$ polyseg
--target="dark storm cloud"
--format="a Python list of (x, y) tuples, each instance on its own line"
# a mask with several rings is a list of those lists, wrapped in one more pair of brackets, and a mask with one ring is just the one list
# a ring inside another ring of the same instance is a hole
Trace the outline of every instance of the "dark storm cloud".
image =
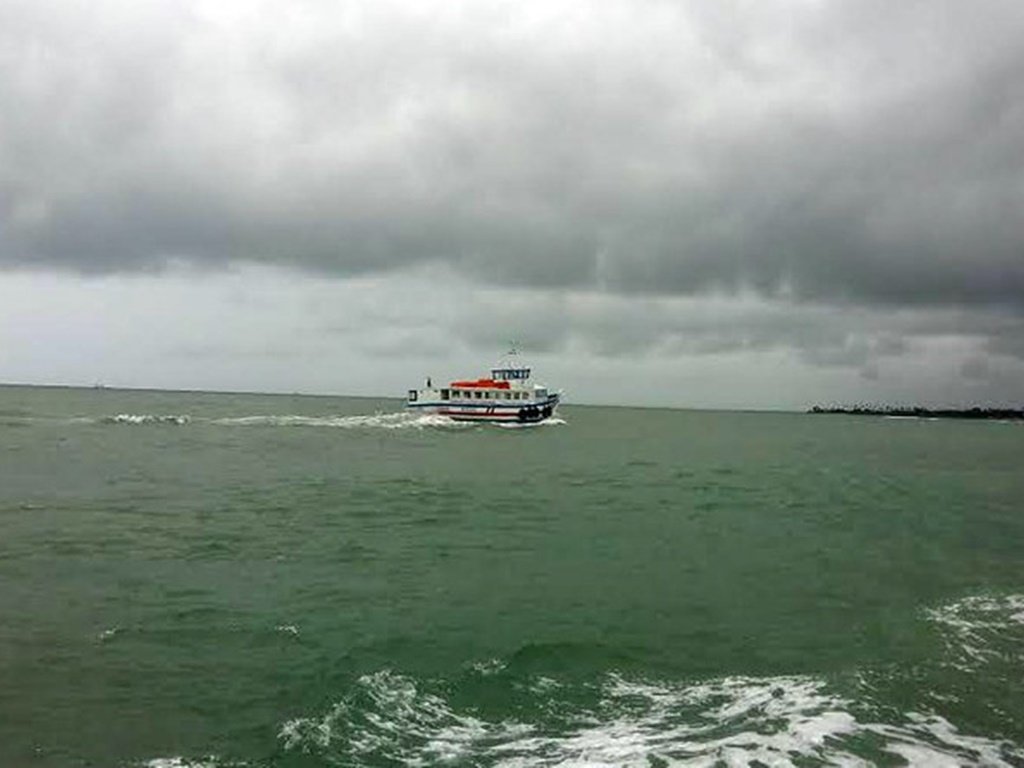
[(154, 3), (140, 9), (106, 1), (77, 8), (61, 2), (0, 1), (0, 264), (49, 265), (85, 273), (154, 270), (173, 260), (213, 266), (252, 260), (347, 276), (443, 263), (481, 283), (663, 296), (745, 291), (787, 301), (848, 305), (1003, 306), (1024, 313), (1024, 152), (1019, 151), (1024, 129), (1024, 6), (1014, 2), (832, 2), (761, 5), (638, 2), (602, 4), (455, 3), (428, 9), (397, 3), (327, 9), (304, 3)]
[[(461, 339), (484, 357), (514, 341), (528, 353), (587, 354), (633, 360), (691, 358), (702, 356), (753, 355), (787, 352), (813, 367), (867, 369), (881, 363), (924, 355), (931, 346), (950, 343), (979, 357), (1001, 358), (1013, 368), (1015, 360), (1024, 363), (1024, 318), (1009, 308), (911, 308), (839, 306), (820, 303), (794, 303), (762, 298), (752, 293), (734, 296), (685, 297), (615, 296), (608, 293), (495, 289), (471, 292), (455, 287), (449, 296), (437, 297), (419, 309), (402, 308), (406, 327), (422, 329), (421, 344), (432, 338)], [(436, 305), (450, 307), (440, 318)], [(940, 361), (947, 352), (938, 352)]]

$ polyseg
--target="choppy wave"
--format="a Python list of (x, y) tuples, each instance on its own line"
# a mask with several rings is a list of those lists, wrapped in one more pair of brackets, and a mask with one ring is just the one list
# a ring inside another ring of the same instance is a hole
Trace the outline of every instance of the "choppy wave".
[(970, 596), (927, 611), (925, 616), (943, 629), (949, 664), (964, 672), (973, 672), (983, 665), (1002, 662), (1024, 662), (1024, 594), (986, 595)]
[[(459, 765), (486, 768), (635, 768), (838, 765), (985, 766), (1008, 768), (1024, 765), (1022, 745), (957, 726), (955, 713), (932, 710), (926, 690), (918, 705), (901, 712), (856, 675), (834, 680), (808, 675), (756, 677), (732, 676), (676, 682), (620, 673), (562, 674), (555, 665), (524, 664), (522, 651), (507, 658), (468, 663), (454, 679), (427, 680), (383, 670), (357, 678), (327, 709), (287, 719), (276, 729), (281, 758), (298, 758), (300, 764), (350, 767)], [(936, 668), (954, 667), (970, 672), (980, 665), (1007, 663), (998, 679), (1017, 680), (1024, 654), (1024, 595), (970, 596), (926, 611), (923, 617), (939, 629), (947, 647)], [(147, 763), (146, 768), (237, 768), (243, 764), (208, 758), (165, 758)], [(247, 764), (251, 768), (278, 765), (273, 762)], [(293, 627), (280, 625), (276, 630), (290, 633)], [(527, 663), (538, 653), (531, 645)]]
[(387, 765), (425, 766), (450, 762), (496, 768), (559, 767), (768, 765), (781, 766), (816, 764), (863, 766), (900, 761), (921, 766), (977, 764), (1008, 767), (1024, 757), (1009, 744), (959, 732), (951, 722), (937, 716), (909, 712), (897, 723), (876, 723), (857, 713), (856, 705), (831, 691), (825, 682), (811, 677), (725, 678), (690, 684), (637, 681), (610, 674), (597, 685), (592, 703), (581, 706), (579, 695), (549, 678), (520, 685), (539, 700), (529, 710), (537, 714), (535, 720), (486, 718), (470, 708), (459, 708), (443, 690), (426, 690), (410, 678), (384, 671), (360, 678), (344, 698), (322, 715), (288, 720), (278, 733), (285, 749), (318, 756), (328, 763), (358, 766)]

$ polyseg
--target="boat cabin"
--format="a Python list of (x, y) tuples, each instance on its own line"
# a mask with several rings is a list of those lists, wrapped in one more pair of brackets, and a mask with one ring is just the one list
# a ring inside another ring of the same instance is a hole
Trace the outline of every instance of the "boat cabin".
[(512, 389), (507, 381), (499, 381), (482, 379), (475, 381), (460, 381), (452, 382), (450, 387), (440, 389), (440, 397), (441, 401), (458, 400), (479, 400), (518, 401), (530, 399), (532, 393), (525, 389)]
[[(435, 390), (440, 401), (477, 401), (504, 402), (530, 401), (539, 395), (528, 384), (531, 372), (530, 368), (496, 368), (491, 370), (491, 377), (472, 380), (460, 380), (452, 381), (449, 386)], [(414, 401), (418, 398), (410, 390), (410, 401)], [(541, 396), (546, 396), (546, 390)]]
[(531, 370), (528, 368), (496, 368), (491, 371), (493, 380), (502, 381), (511, 381), (526, 380), (530, 378)]

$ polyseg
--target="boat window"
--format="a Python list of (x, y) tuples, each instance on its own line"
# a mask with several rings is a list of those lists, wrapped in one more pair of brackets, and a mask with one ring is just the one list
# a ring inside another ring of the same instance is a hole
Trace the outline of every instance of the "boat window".
[(441, 392), (441, 399), (444, 400), (448, 400), (449, 398), (449, 390), (447, 389), (442, 389)]
[(418, 394), (416, 390), (409, 390), (409, 394), (408, 398), (410, 402), (413, 402), (417, 400), (418, 396)]

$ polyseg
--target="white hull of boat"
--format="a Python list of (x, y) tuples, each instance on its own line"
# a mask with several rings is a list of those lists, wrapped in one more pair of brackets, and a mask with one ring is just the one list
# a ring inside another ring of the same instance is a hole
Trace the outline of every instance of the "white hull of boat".
[(484, 400), (477, 402), (411, 401), (407, 405), (410, 409), (445, 416), (457, 421), (527, 423), (536, 423), (550, 418), (554, 415), (560, 400), (560, 394), (551, 394), (543, 400), (511, 403)]

